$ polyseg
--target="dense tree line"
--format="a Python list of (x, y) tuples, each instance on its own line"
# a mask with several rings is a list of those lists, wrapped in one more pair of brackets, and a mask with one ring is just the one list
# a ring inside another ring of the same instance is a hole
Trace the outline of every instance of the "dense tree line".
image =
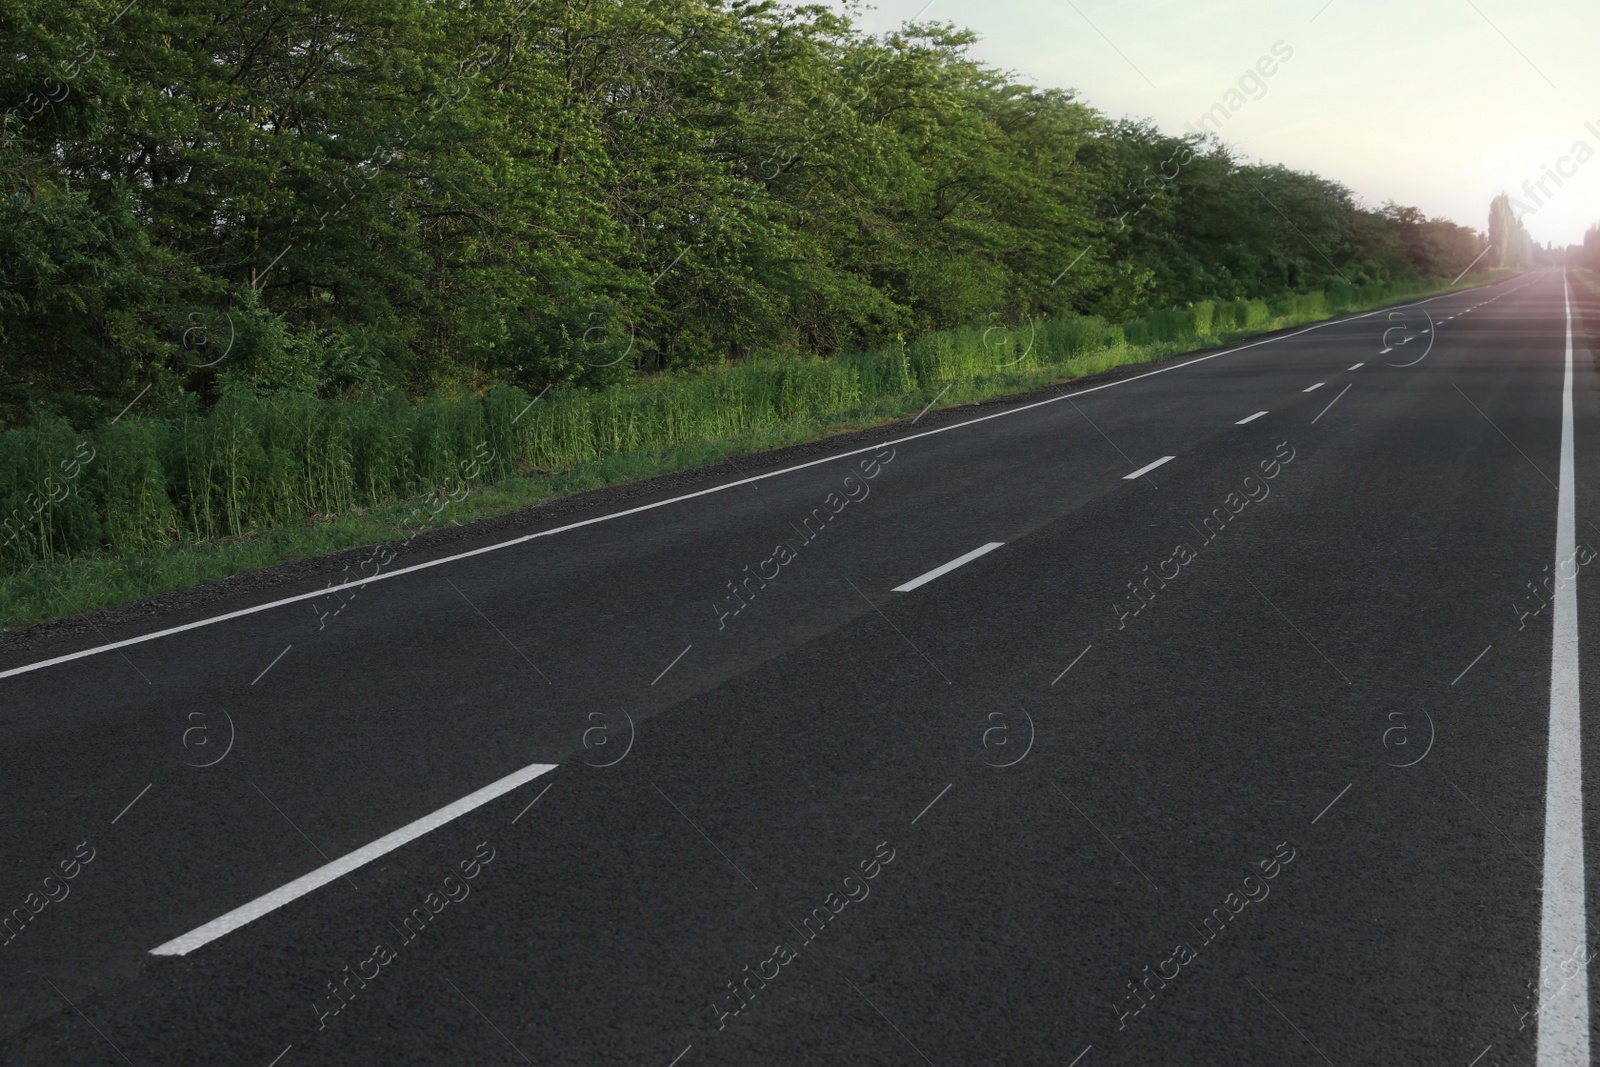
[(1582, 244), (1570, 246), (1567, 250), (1567, 260), (1570, 265), (1584, 268), (1600, 273), (1600, 223), (1586, 230)]
[(1526, 229), (1513, 205), (1514, 201), (1504, 192), (1492, 199), (1489, 217), (1487, 266), (1501, 268), (1526, 268), (1534, 263), (1540, 251)]
[(3, 0), (0, 20), (0, 416), (15, 423), (43, 403), (83, 418), (113, 410), (148, 386), (210, 402), (231, 382), (326, 393), (384, 385), (419, 393), (447, 384), (599, 385), (641, 372), (709, 364), (772, 350), (831, 355), (938, 328), (1073, 310), (1119, 320), (1205, 298), (1233, 299), (1462, 270), (1485, 246), (1478, 233), (1405, 207), (1364, 208), (1336, 181), (1244, 159), (1215, 141), (1169, 137), (1147, 123), (1111, 121), (1068, 91), (1024, 85), (968, 56), (972, 35), (948, 25), (919, 25), (876, 39), (825, 8), (708, 0), (256, 0)]

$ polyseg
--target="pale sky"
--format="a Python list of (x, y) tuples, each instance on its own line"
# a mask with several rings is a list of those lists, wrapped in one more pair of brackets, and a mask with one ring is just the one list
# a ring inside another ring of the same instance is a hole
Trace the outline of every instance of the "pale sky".
[[(1491, 197), (1503, 190), (1529, 205), (1523, 221), (1536, 242), (1576, 243), (1600, 215), (1600, 4), (1588, 0), (1275, 0), (899, 0), (878, 0), (858, 20), (871, 33), (893, 28), (909, 18), (952, 22), (981, 34), (975, 56), (1036, 85), (1076, 89), (1081, 100), (1110, 116), (1146, 118), (1175, 135), (1236, 87), (1241, 76), (1280, 41), (1293, 53), (1222, 125), (1222, 137), (1249, 158), (1311, 171), (1342, 182), (1370, 207), (1391, 199), (1484, 231)], [(1560, 188), (1548, 178), (1538, 204), (1523, 191), (1523, 183), (1541, 179), (1547, 166), (1569, 172)], [(1580, 139), (1596, 154), (1585, 162), (1569, 157)]]

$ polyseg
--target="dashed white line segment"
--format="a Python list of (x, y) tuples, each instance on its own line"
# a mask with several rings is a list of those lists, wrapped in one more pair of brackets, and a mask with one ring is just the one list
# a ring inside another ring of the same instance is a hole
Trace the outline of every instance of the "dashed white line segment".
[(327, 864), (151, 950), (150, 954), (162, 956), (185, 955), (408, 843), (470, 811), (556, 768), (553, 764), (536, 763), (527, 766)]
[(1160, 458), (1124, 476), (1122, 480), (1133, 480), (1139, 478), (1177, 457), (1170, 455)]
[(892, 588), (896, 592), (909, 592), (945, 574), (1002, 546), (1003, 542), (990, 542), (919, 576), (899, 586)]

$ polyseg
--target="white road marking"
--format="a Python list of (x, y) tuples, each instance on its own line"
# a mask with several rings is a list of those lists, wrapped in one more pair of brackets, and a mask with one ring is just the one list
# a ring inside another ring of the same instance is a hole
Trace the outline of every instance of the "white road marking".
[[(1579, 657), (1576, 574), (1556, 587), (1553, 596), (1551, 680), (1540, 951), (1541, 975), (1565, 974), (1575, 952), (1587, 955), (1580, 722)], [(1537, 1036), (1537, 1067), (1588, 1067), (1590, 1060), (1587, 969), (1584, 965), (1552, 992), (1541, 982)], [(1575, 479), (1573, 413), (1573, 342), (1570, 293), (1565, 274), (1566, 337), (1562, 408), (1562, 429), (1555, 556), (1557, 568), (1575, 556)]]
[(473, 793), (382, 837), (181, 936), (149, 950), (154, 956), (184, 955), (251, 922), (380, 857), (547, 772), (556, 769), (556, 765), (536, 763), (508, 775)]
[(949, 572), (1002, 546), (1003, 542), (990, 542), (901, 585), (896, 587), (891, 591), (902, 592), (909, 592)]
[(1129, 474), (1124, 476), (1124, 480), (1133, 480), (1139, 478), (1175, 458), (1175, 456), (1164, 456)]
[[(530, 541), (621, 518), (735, 488), (764, 479), (772, 478), (923, 438), (960, 429), (1106, 389), (1113, 388), (1260, 346), (1291, 339), (1329, 326), (1359, 321), (1392, 309), (1384, 308), (1354, 316), (1328, 320), (1293, 332), (1226, 349), (1180, 363), (978, 417), (721, 484), (693, 492), (594, 517), (363, 578), (253, 606), (0, 671), (2, 679), (185, 632), (345, 590), (362, 588), (369, 584), (520, 545)], [(1455, 294), (1440, 294), (1402, 307), (1418, 306)]]
[(1303, 393), (1309, 393), (1323, 386), (1326, 382), (1318, 382), (1302, 390)]
[(1349, 371), (1353, 371), (1360, 368), (1364, 366), (1364, 362), (1359, 362), (1348, 368)]
[(1234, 425), (1245, 425), (1263, 416), (1269, 412), (1263, 410), (1255, 413), (1243, 419), (1237, 421)]
[[(1430, 313), (1423, 309), (1430, 324), (1429, 330), (1422, 331), (1429, 334), (1429, 343), (1425, 351), (1414, 360), (1406, 364), (1388, 364), (1389, 366), (1403, 368), (1413, 366), (1425, 359), (1430, 354), (1435, 339), (1430, 332), (1434, 324)], [(1414, 337), (1407, 337), (1401, 343), (1408, 343)]]

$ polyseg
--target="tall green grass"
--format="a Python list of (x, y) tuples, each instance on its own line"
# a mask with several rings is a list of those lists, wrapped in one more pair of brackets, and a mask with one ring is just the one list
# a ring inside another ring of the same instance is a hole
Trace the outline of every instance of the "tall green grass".
[(773, 356), (718, 370), (638, 380), (600, 392), (557, 391), (536, 397), (510, 385), (414, 401), (397, 394), (328, 400), (292, 393), (231, 392), (205, 410), (190, 397), (78, 431), (58, 417), (0, 434), (0, 584), (0, 611), (32, 618), (33, 588), (41, 571), (93, 557), (132, 560), (159, 549), (260, 536), (312, 520), (328, 521), (476, 488), (557, 475), (613, 457), (672, 451), (708, 442), (788, 440), (801, 428), (814, 436), (829, 426), (891, 417), (947, 386), (950, 401), (1024, 388), (1040, 379), (1060, 380), (1408, 296), (1425, 286), (1347, 287), (1332, 293), (1289, 294), (1272, 301), (1203, 302), (1118, 325), (1080, 316), (940, 332), (878, 350), (823, 360)]

